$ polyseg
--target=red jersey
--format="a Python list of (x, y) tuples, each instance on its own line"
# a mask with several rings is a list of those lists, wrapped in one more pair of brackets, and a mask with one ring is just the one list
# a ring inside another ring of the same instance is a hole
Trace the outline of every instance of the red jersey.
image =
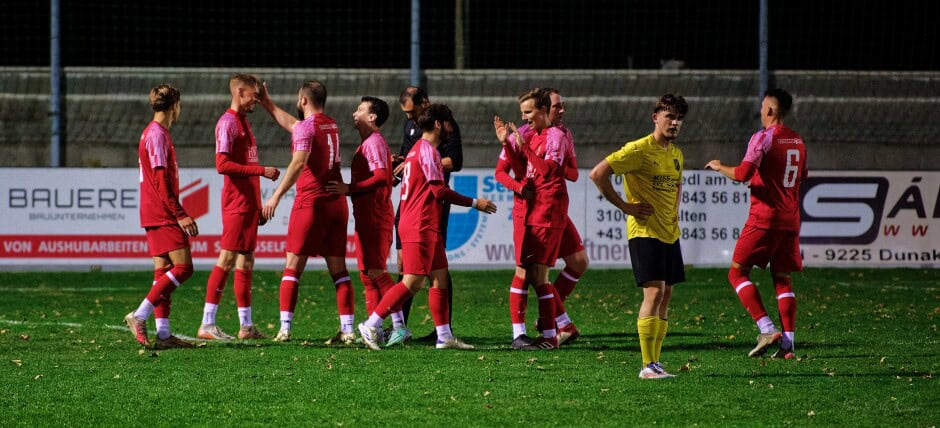
[(169, 131), (158, 122), (152, 120), (143, 132), (139, 144), (138, 158), (139, 164), (140, 198), (140, 221), (141, 227), (159, 226), (177, 224), (178, 220), (187, 216), (179, 201), (179, 180), (177, 163), (175, 151)]
[(440, 216), (442, 205), (435, 197), (430, 186), (431, 182), (438, 182), (443, 183), (443, 170), (439, 153), (432, 145), (422, 138), (412, 148), (406, 156), (400, 194), (400, 210), (399, 233), (402, 242), (428, 242), (439, 239), (440, 229)]
[(325, 187), (329, 181), (342, 181), (340, 170), (341, 156), (340, 152), (338, 128), (335, 120), (324, 114), (317, 113), (295, 124), (292, 135), (292, 150), (310, 152), (309, 156), (296, 183), (295, 206), (311, 206), (315, 200), (327, 198), (335, 199), (341, 197), (327, 191)]
[(800, 231), (800, 210), (799, 195), (800, 183), (807, 175), (806, 152), (802, 138), (794, 131), (781, 124), (759, 131), (752, 135), (742, 164), (745, 174), (739, 178), (743, 181), (750, 179), (751, 199), (750, 213), (746, 224), (765, 229)]
[[(222, 193), (222, 213), (240, 213), (260, 210), (261, 205), (260, 190), (260, 176), (264, 171), (263, 167), (259, 165), (256, 140), (245, 115), (240, 114), (229, 108), (219, 119), (215, 130), (216, 146), (216, 167), (218, 172), (224, 175), (224, 183)], [(223, 152), (226, 156), (220, 156)]]
[(535, 199), (529, 206), (525, 225), (555, 228), (565, 228), (569, 202), (565, 174), (565, 167), (570, 149), (571, 142), (563, 131), (556, 127), (549, 127), (533, 135), (524, 149), (527, 156), (527, 169), (526, 176), (535, 186)]
[[(353, 210), (357, 225), (387, 226), (390, 230), (394, 222), (394, 211), (391, 200), (392, 180), (391, 168), (392, 162), (389, 147), (383, 136), (378, 132), (373, 132), (358, 146), (351, 163), (351, 188), (366, 185), (369, 190), (351, 193), (351, 198)], [(387, 173), (384, 181), (367, 185), (369, 179), (375, 176), (375, 170), (385, 169)]]

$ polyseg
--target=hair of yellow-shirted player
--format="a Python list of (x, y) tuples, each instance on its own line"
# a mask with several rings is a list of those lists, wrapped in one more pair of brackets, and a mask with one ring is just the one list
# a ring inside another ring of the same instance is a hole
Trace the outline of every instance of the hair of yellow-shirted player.
[(153, 111), (160, 112), (167, 111), (173, 108), (180, 100), (180, 90), (171, 85), (167, 84), (162, 84), (151, 89), (149, 97), (149, 103)]
[(658, 100), (654, 107), (653, 114), (657, 113), (664, 110), (673, 110), (680, 115), (684, 116), (688, 113), (689, 107), (684, 97), (670, 93), (664, 95)]

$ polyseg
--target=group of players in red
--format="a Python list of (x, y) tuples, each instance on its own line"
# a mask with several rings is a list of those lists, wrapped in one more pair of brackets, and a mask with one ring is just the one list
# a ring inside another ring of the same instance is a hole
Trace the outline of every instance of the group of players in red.
[[(351, 183), (342, 182), (340, 144), (337, 122), (324, 113), (327, 88), (315, 79), (302, 84), (297, 97), (298, 119), (275, 105), (264, 83), (251, 74), (235, 74), (230, 81), (231, 104), (216, 125), (216, 170), (224, 176), (222, 250), (208, 280), (203, 319), (196, 336), (208, 340), (234, 340), (215, 323), (219, 301), (232, 267), (240, 326), (238, 339), (260, 339), (265, 337), (253, 324), (251, 314), (251, 282), (258, 225), (272, 218), (283, 195), (296, 188), (288, 225), (285, 266), (280, 287), (280, 326), (275, 341), (289, 341), (300, 279), (310, 256), (323, 256), (335, 286), (340, 329), (327, 343), (354, 344), (357, 330), (363, 344), (375, 350), (410, 338), (410, 331), (383, 331), (384, 319), (401, 311), (403, 305), (430, 280), (429, 307), (436, 329), (436, 348), (473, 349), (450, 330), (450, 283), (441, 222), (443, 204), (467, 206), (488, 214), (497, 211), (492, 201), (461, 195), (447, 187), (439, 147), (457, 127), (451, 111), (445, 104), (423, 104), (412, 125), (422, 134), (397, 168), (380, 128), (390, 116), (387, 103), (375, 97), (363, 97), (352, 119), (362, 141), (351, 162)], [(523, 127), (493, 117), (494, 131), (502, 146), (495, 174), (497, 180), (514, 193), (513, 219), (516, 268), (509, 294), (514, 349), (551, 350), (578, 338), (580, 333), (563, 305), (589, 264), (583, 243), (568, 214), (567, 182), (579, 179), (572, 135), (563, 122), (565, 104), (557, 89), (537, 87), (518, 97)], [(781, 356), (792, 357), (795, 301), (788, 273), (801, 270), (798, 242), (799, 218), (799, 183), (807, 174), (802, 138), (781, 123), (793, 100), (784, 90), (772, 90), (765, 96), (762, 111), (763, 129), (753, 136), (741, 167), (728, 167), (715, 160), (705, 166), (738, 181), (750, 181), (753, 195), (750, 217), (736, 248), (729, 280), (762, 331), (751, 356), (760, 356), (773, 344), (781, 343)], [(138, 308), (124, 317), (139, 344), (158, 349), (193, 347), (192, 343), (170, 334), (170, 294), (193, 274), (188, 237), (198, 235), (198, 228), (179, 203), (178, 168), (169, 129), (180, 115), (180, 92), (168, 84), (152, 89), (149, 102), (155, 114), (140, 140), (141, 225), (145, 229), (155, 268), (152, 288)], [(259, 165), (256, 141), (246, 117), (260, 103), (292, 137), (292, 157), (274, 194), (261, 204), (260, 176), (276, 181), (281, 174), (277, 168)], [(368, 320), (354, 325), (354, 294), (346, 264), (347, 195), (351, 198), (358, 246), (358, 266), (365, 291)], [(778, 332), (764, 310), (759, 294), (748, 278), (750, 268), (771, 263), (784, 331)], [(385, 266), (392, 242), (394, 214), (390, 195), (396, 178), (400, 179), (400, 281), (394, 281)], [(528, 287), (532, 286), (538, 297), (538, 338), (528, 337), (525, 322)], [(629, 200), (614, 204), (641, 221), (653, 210), (627, 192)], [(667, 145), (677, 136), (683, 115), (662, 116), (672, 133)], [(151, 346), (145, 323), (152, 313), (156, 317), (157, 337)], [(549, 281), (549, 271), (561, 257), (566, 265), (554, 283)], [(634, 265), (654, 262), (634, 259)], [(645, 269), (662, 281), (655, 269)], [(406, 328), (396, 321), (394, 329)]]

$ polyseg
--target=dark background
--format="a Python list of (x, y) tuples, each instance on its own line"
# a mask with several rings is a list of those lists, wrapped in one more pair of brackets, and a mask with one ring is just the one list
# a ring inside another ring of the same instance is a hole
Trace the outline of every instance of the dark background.
[[(105, 0), (88, 1), (62, 0), (62, 41), (64, 66), (409, 68), (410, 0), (374, 1), (178, 1), (148, 2)], [(758, 1), (618, 1), (614, 0), (519, 2), (483, 0), (465, 0), (466, 68), (573, 68), (658, 69), (664, 60), (678, 59), (689, 69), (757, 69)], [(770, 0), (770, 68), (783, 70), (940, 70), (938, 7), (936, 2)], [(3, 17), (0, 66), (43, 66), (49, 64), (49, 1), (23, 2), (0, 0)], [(422, 68), (454, 68), (454, 1), (422, 1)]]

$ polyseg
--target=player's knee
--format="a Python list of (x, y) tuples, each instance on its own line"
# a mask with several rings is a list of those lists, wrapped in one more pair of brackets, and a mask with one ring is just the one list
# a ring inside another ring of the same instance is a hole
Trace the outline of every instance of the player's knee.
[(572, 256), (570, 260), (566, 261), (566, 267), (579, 274), (583, 274), (587, 270), (589, 265), (589, 261), (587, 257), (586, 252), (580, 251)]
[(192, 265), (175, 265), (170, 272), (180, 285), (181, 284), (190, 278), (194, 274), (194, 269)]

